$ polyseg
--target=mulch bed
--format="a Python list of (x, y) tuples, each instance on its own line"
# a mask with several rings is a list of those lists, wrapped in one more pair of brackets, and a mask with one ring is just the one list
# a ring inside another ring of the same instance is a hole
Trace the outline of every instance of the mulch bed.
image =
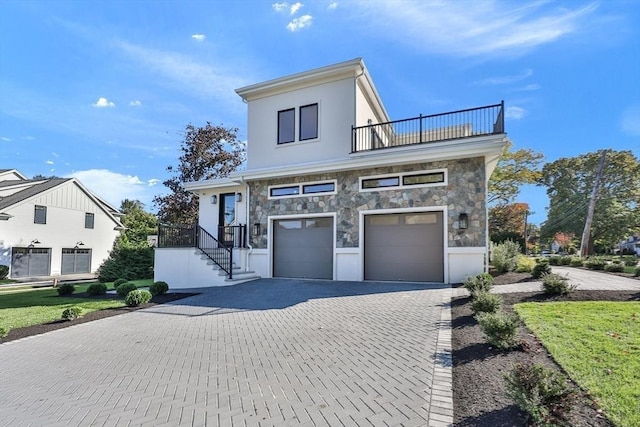
[[(469, 297), (453, 298), (452, 305), (453, 389), (455, 426), (482, 427), (527, 426), (527, 415), (519, 410), (507, 395), (503, 376), (515, 363), (538, 363), (554, 369), (561, 370), (535, 336), (524, 326), (520, 328), (521, 347), (510, 351), (502, 351), (486, 344), (483, 334), (473, 316)], [(628, 291), (576, 291), (564, 297), (554, 297), (538, 292), (503, 294), (503, 309), (507, 312), (513, 312), (513, 305), (522, 302), (575, 301), (603, 300), (608, 301), (640, 301), (640, 292)], [(596, 411), (596, 407), (585, 393), (570, 413), (569, 426), (613, 426), (606, 418)], [(518, 281), (527, 281), (523, 273), (509, 273), (523, 275)], [(504, 284), (501, 277), (499, 283)]]
[[(63, 328), (104, 318), (122, 314), (174, 301), (196, 295), (198, 293), (168, 293), (166, 294), (154, 296), (150, 302), (136, 307), (124, 307), (100, 310), (84, 314), (78, 319), (71, 321), (59, 320), (44, 324), (30, 326), (22, 328), (11, 329), (6, 337), (2, 339), (1, 343), (8, 342), (27, 337), (44, 333)], [(85, 293), (66, 295), (64, 297), (70, 297), (100, 299), (113, 299), (114, 295), (89, 296)]]

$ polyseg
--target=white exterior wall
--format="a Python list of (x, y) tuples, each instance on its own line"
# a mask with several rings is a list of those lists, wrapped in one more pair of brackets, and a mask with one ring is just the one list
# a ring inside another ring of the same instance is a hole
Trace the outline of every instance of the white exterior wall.
[[(347, 158), (351, 150), (351, 127), (354, 123), (354, 108), (355, 102), (354, 77), (348, 78), (254, 100), (248, 102), (248, 125), (247, 170), (257, 169)], [(299, 106), (318, 103), (318, 139), (299, 141)], [(295, 142), (277, 145), (278, 111), (295, 108)]]
[(359, 85), (356, 85), (355, 91), (356, 95), (356, 108), (355, 127), (363, 126), (367, 125), (369, 119), (374, 124), (386, 121), (379, 117), (375, 112), (372, 106)]
[[(199, 225), (215, 236), (219, 223), (219, 213), (221, 194), (232, 193), (242, 193), (242, 202), (236, 202), (236, 221), (237, 225), (243, 224), (247, 224), (247, 210), (248, 192), (245, 186), (239, 185), (237, 186), (228, 186), (220, 188), (203, 190), (199, 190), (195, 193), (199, 196)], [(216, 204), (211, 204), (211, 196), (216, 194), (217, 200)]]
[[(61, 275), (62, 248), (75, 248), (77, 242), (85, 243), (80, 249), (91, 249), (91, 271), (95, 272), (107, 256), (119, 231), (113, 230), (116, 225), (83, 191), (72, 182), (57, 187), (34, 198), (3, 210), (14, 216), (6, 221), (0, 221), (0, 264), (10, 265), (11, 247), (26, 247), (35, 239), (41, 242), (33, 247), (40, 248), (51, 248), (51, 268), (50, 275)], [(42, 205), (47, 207), (46, 224), (34, 224), (34, 205)], [(85, 229), (85, 213), (94, 213), (94, 229)]]

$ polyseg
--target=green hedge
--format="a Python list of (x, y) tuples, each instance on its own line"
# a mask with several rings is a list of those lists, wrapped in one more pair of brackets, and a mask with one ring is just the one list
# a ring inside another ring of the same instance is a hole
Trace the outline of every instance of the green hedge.
[(151, 247), (145, 247), (141, 248), (119, 248), (111, 251), (108, 259), (104, 261), (97, 271), (98, 280), (102, 282), (112, 282), (120, 278), (131, 280), (153, 278), (154, 249)]

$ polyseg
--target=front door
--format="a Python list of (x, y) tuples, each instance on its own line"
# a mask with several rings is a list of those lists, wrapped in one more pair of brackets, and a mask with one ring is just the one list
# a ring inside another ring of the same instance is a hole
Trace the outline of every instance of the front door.
[(235, 193), (220, 194), (219, 213), (219, 235), (218, 240), (228, 246), (233, 246), (234, 240), (234, 236), (233, 229), (229, 226), (236, 225), (236, 197)]

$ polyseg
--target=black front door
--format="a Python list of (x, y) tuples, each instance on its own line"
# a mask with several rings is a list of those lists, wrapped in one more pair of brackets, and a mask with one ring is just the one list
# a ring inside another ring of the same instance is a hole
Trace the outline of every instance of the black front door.
[(219, 213), (219, 235), (218, 240), (228, 246), (233, 246), (233, 229), (229, 226), (236, 225), (236, 197), (235, 193), (220, 194)]

